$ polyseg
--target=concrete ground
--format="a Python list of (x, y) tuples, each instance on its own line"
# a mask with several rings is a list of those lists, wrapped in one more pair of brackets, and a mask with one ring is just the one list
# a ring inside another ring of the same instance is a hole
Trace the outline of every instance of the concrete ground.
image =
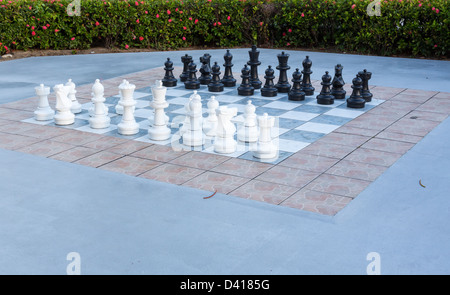
[[(383, 274), (450, 274), (450, 232), (448, 224), (450, 209), (449, 190), (450, 158), (448, 154), (450, 123), (448, 117), (387, 170), (334, 217), (218, 194), (209, 199), (202, 199), (208, 192), (16, 152), (0, 149), (0, 274), (65, 274), (69, 262), (66, 257), (70, 251), (81, 254), (81, 274), (366, 274), (370, 261), (369, 253), (378, 252), (376, 269)], [(69, 76), (81, 84), (159, 66), (169, 56), (176, 60), (187, 52), (151, 53), (32, 58), (0, 63), (0, 84), (3, 90), (0, 94), (0, 104), (33, 96), (33, 87), (42, 81), (49, 85), (63, 82)], [(315, 80), (326, 70), (332, 71), (336, 63), (344, 64), (344, 78), (349, 84), (356, 71), (366, 68), (374, 73), (372, 85), (450, 92), (449, 77), (450, 62), (314, 53), (308, 53), (313, 61)], [(261, 50), (262, 66), (276, 63), (277, 50)], [(248, 58), (247, 50), (233, 50), (236, 66), (243, 65)], [(306, 52), (289, 52), (299, 68)], [(189, 52), (198, 58), (203, 52)], [(220, 58), (225, 51), (218, 50)], [(411, 71), (423, 74), (410, 75)]]

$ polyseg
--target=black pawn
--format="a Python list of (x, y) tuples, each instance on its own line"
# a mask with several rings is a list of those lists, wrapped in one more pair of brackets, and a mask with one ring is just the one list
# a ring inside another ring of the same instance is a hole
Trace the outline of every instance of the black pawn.
[(220, 74), (221, 74), (220, 70), (220, 66), (219, 66), (216, 61), (212, 67), (212, 79), (210, 84), (208, 84), (208, 90), (211, 92), (221, 92), (224, 90), (224, 86), (220, 79)]
[(229, 50), (228, 49), (226, 53), (224, 56), (225, 63), (224, 64), (225, 69), (224, 71), (224, 75), (221, 81), (224, 85), (224, 87), (235, 87), (236, 85), (236, 78), (235, 80), (232, 74), (232, 69), (233, 65), (232, 60), (233, 57)]
[(366, 100), (361, 96), (361, 91), (363, 87), (362, 84), (363, 82), (359, 74), (352, 80), (352, 86), (351, 86), (353, 90), (351, 95), (347, 100), (347, 107), (352, 108), (364, 108)]
[(280, 71), (278, 83), (275, 86), (280, 93), (288, 93), (291, 87), (288, 80), (287, 74), (287, 70), (289, 70), (291, 66), (288, 66), (288, 62), (289, 54), (285, 54), (284, 50), (282, 53), (277, 55), (278, 60), (280, 64), (275, 68)]
[(278, 91), (274, 84), (273, 80), (275, 79), (274, 72), (274, 71), (270, 65), (269, 65), (265, 72), (265, 76), (264, 77), (266, 81), (264, 86), (265, 87), (261, 88), (261, 95), (265, 97), (272, 97), (277, 96)]
[(249, 52), (249, 54), (250, 60), (246, 63), (251, 67), (250, 82), (254, 88), (255, 89), (260, 89), (262, 85), (262, 83), (259, 79), (258, 75), (258, 71), (257, 68), (262, 63), (258, 60), (260, 52), (257, 50), (256, 45), (252, 45), (252, 48)]
[(364, 101), (369, 102), (371, 101), (373, 96), (369, 89), (368, 82), (371, 79), (372, 73), (367, 71), (365, 68), (364, 70), (359, 72), (359, 74), (362, 80), (362, 85), (361, 96), (366, 100)]
[(177, 79), (174, 77), (173, 72), (174, 68), (173, 67), (173, 62), (169, 60), (171, 59), (169, 58), (168, 57), (166, 63), (165, 61), (165, 66), (164, 71), (165, 69), (165, 75), (163, 79), (162, 80), (162, 85), (166, 87), (173, 87), (177, 85)]
[(250, 80), (250, 69), (245, 65), (241, 72), (242, 72), (241, 79), (242, 77), (242, 82), (240, 86), (238, 88), (238, 95), (245, 96), (252, 96), (254, 93), (254, 89), (249, 80)]
[(192, 60), (192, 56), (190, 56), (187, 54), (184, 55), (186, 56), (182, 56), (181, 59), (181, 60), (183, 64), (183, 71), (181, 75), (180, 76), (180, 80), (181, 82), (185, 82), (188, 79), (189, 75), (189, 65)]
[(341, 64), (337, 64), (335, 67), (335, 75), (332, 81), (332, 86), (331, 93), (334, 97), (336, 99), (345, 99), (346, 91), (342, 88), (345, 84), (342, 75), (343, 66)]
[(328, 71), (326, 71), (325, 75), (322, 76), (322, 80), (321, 85), (322, 85), (322, 89), (320, 93), (316, 98), (317, 98), (317, 103), (323, 105), (330, 105), (334, 103), (334, 97), (331, 93), (331, 87), (330, 89), (332, 77), (330, 76)]
[(208, 85), (211, 81), (212, 77), (211, 76), (211, 68), (209, 64), (210, 60), (210, 56), (205, 54), (203, 57), (200, 57), (200, 61), (202, 64), (202, 65), (199, 71), (200, 71), (201, 75), (198, 79), (201, 85)]
[(311, 69), (312, 65), (312, 61), (309, 58), (309, 56), (306, 56), (306, 59), (302, 62), (303, 68), (302, 72), (303, 76), (302, 85), (302, 89), (305, 93), (306, 96), (314, 95), (315, 88), (312, 86), (311, 82), (310, 77), (312, 73)]
[(290, 100), (297, 101), (303, 101), (305, 98), (305, 93), (302, 91), (301, 86), (301, 81), (302, 83), (301, 77), (302, 75), (298, 68), (297, 68), (295, 72), (293, 74), (293, 80), (292, 78), (293, 85), (288, 95), (288, 99)]
[(196, 75), (197, 70), (196, 69), (196, 65), (192, 60), (188, 67), (189, 71), (189, 75), (188, 79), (184, 82), (186, 90), (187, 89), (199, 89), (200, 87), (200, 83), (197, 78)]

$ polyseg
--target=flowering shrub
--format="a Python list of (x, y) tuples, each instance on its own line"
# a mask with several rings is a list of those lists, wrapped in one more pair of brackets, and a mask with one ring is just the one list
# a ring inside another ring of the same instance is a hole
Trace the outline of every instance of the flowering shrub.
[(85, 49), (95, 46), (118, 47), (123, 49), (136, 48), (152, 48), (164, 50), (193, 46), (230, 47), (254, 44), (279, 47), (337, 47), (342, 50), (384, 55), (405, 54), (428, 56), (447, 56), (450, 45), (449, 23), (450, 11), (447, 0), (379, 0), (381, 16), (369, 16), (366, 9), (372, 0), (182, 0), (80, 0), (80, 12), (75, 5), (67, 9), (73, 0), (0, 0), (0, 54), (17, 49)]

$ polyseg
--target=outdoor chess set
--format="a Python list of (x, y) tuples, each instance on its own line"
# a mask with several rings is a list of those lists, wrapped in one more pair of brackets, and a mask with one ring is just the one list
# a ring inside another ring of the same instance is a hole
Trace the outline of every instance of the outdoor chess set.
[(165, 77), (149, 87), (138, 89), (131, 82), (124, 80), (118, 87), (118, 95), (104, 98), (104, 86), (97, 79), (92, 88), (92, 102), (82, 104), (78, 102), (76, 96), (76, 85), (70, 80), (66, 83), (53, 86), (56, 97), (56, 111), (49, 106), (48, 99), (50, 88), (42, 84), (34, 89), (40, 101), (33, 117), (22, 121), (24, 122), (68, 128), (99, 134), (170, 146), (175, 150), (192, 150), (272, 163), (279, 162), (384, 101), (372, 98), (368, 85), (372, 73), (365, 70), (358, 72), (352, 83), (352, 92), (349, 96), (343, 88), (342, 65), (336, 65), (334, 78), (327, 71), (322, 77), (321, 89), (315, 89), (310, 81), (312, 61), (308, 57), (302, 62), (303, 70), (296, 69), (292, 75), (292, 86), (287, 76), (289, 55), (284, 52), (277, 55), (279, 64), (276, 68), (279, 72), (278, 82), (274, 84), (275, 72), (271, 65), (265, 70), (265, 85), (258, 78), (259, 52), (254, 45), (249, 52), (250, 59), (241, 71), (242, 82), (238, 84), (232, 73), (232, 55), (228, 49), (224, 57), (224, 74), (222, 79), (219, 64), (210, 65), (211, 56), (207, 53), (200, 57), (201, 67), (198, 79), (196, 65), (190, 55), (182, 56), (183, 71), (178, 79), (173, 74), (173, 62), (168, 58), (164, 66)]

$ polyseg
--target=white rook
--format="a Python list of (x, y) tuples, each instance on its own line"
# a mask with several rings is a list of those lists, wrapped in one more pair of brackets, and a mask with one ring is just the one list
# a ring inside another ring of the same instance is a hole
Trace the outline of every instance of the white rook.
[(271, 159), (276, 157), (278, 152), (278, 148), (273, 142), (271, 136), (271, 131), (275, 121), (274, 117), (270, 116), (266, 113), (263, 114), (265, 115), (257, 117), (259, 128), (259, 137), (257, 143), (257, 147), (255, 151), (253, 151), (253, 156), (257, 158), (264, 159)]
[(148, 130), (149, 138), (153, 140), (160, 141), (169, 139), (171, 134), (171, 130), (167, 126), (165, 113), (164, 109), (169, 106), (165, 98), (167, 89), (166, 87), (162, 85), (162, 81), (158, 79), (156, 85), (151, 88), (153, 97), (153, 101), (149, 104), (154, 110), (154, 119), (153, 123)]
[(43, 85), (45, 84), (40, 84), (40, 86), (36, 87), (35, 90), (36, 95), (39, 97), (39, 103), (37, 108), (34, 112), (34, 116), (35, 120), (40, 121), (45, 121), (53, 119), (55, 112), (49, 105), (48, 98), (48, 96), (50, 92), (50, 87), (47, 87)]
[(134, 115), (134, 106), (136, 105), (136, 101), (134, 100), (133, 95), (135, 89), (135, 85), (128, 82), (128, 81), (124, 80), (124, 81), (119, 87), (120, 92), (122, 99), (118, 103), (122, 108), (123, 114), (121, 122), (117, 126), (119, 134), (126, 135), (133, 135), (139, 133), (139, 125), (136, 121)]

